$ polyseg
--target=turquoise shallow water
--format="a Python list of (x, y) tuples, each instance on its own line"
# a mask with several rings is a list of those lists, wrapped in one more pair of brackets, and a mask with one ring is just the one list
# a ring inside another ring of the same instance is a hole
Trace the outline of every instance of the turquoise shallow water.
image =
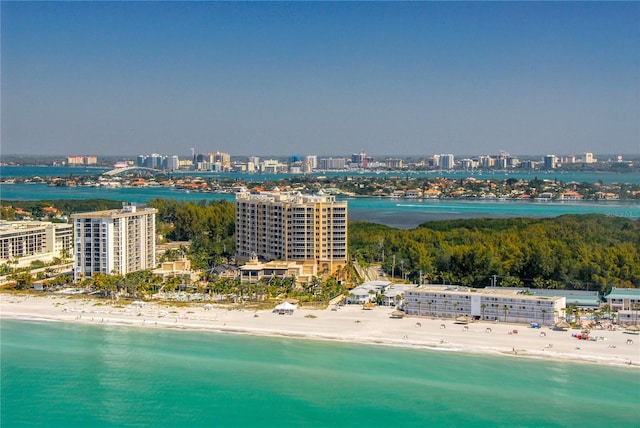
[(189, 426), (269, 427), (274, 426), (356, 426), (485, 427), (508, 426), (537, 427), (637, 426), (640, 409), (640, 370), (502, 357), (301, 340), (199, 332), (4, 320), (0, 324), (2, 427), (36, 426), (59, 427)]

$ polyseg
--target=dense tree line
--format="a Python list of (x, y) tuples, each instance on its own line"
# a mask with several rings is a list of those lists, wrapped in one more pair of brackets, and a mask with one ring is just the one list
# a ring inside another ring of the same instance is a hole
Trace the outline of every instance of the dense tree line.
[[(429, 222), (411, 230), (397, 229), (375, 224), (357, 222), (349, 224), (349, 250), (352, 258), (363, 264), (380, 263), (389, 275), (417, 282), (450, 283), (472, 286), (501, 285), (519, 285), (540, 288), (584, 289), (606, 291), (612, 287), (640, 287), (640, 220), (598, 215), (566, 215), (555, 218), (471, 219)], [(235, 204), (226, 200), (190, 202), (167, 199), (154, 199), (147, 204), (158, 209), (157, 231), (169, 241), (191, 241), (190, 247), (186, 250), (194, 268), (207, 270), (230, 260), (235, 251)], [(122, 207), (121, 201), (97, 200), (72, 200), (3, 202), (32, 212), (52, 205), (67, 213), (116, 208)]]
[(9, 208), (0, 210), (0, 219), (13, 221), (22, 219), (25, 216), (15, 210), (19, 208), (26, 212), (30, 213), (31, 217), (35, 219), (53, 217), (55, 213), (46, 212), (44, 208), (51, 207), (55, 207), (63, 213), (68, 214), (83, 212), (113, 209), (122, 208), (122, 202), (118, 201), (103, 199), (89, 199), (83, 200), (64, 199), (60, 200), (15, 201), (3, 200), (2, 205)]
[(148, 205), (157, 209), (157, 231), (171, 241), (192, 241), (188, 251), (194, 268), (203, 269), (210, 269), (219, 264), (224, 263), (235, 253), (235, 204), (225, 200), (217, 200), (193, 202), (181, 201), (169, 199), (157, 199), (149, 201)]
[(566, 215), (555, 218), (537, 219), (516, 218), (512, 219), (477, 219), (442, 221), (426, 223), (413, 230), (402, 230), (366, 223), (351, 223), (349, 230), (350, 253), (362, 263), (382, 262), (384, 269), (392, 275), (418, 281), (421, 271), (424, 282), (439, 283), (451, 283), (474, 286), (500, 285), (520, 285), (538, 288), (584, 289), (606, 291), (612, 286), (627, 287), (640, 287), (640, 221), (599, 215)]

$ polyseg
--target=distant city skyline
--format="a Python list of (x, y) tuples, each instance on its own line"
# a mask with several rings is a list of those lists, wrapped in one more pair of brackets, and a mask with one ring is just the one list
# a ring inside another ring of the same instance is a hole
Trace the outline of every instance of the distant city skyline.
[(461, 155), (497, 154), (502, 150), (517, 155), (640, 154), (640, 2), (231, 2), (1, 2), (1, 149), (2, 154), (48, 155), (69, 154), (108, 156), (153, 153), (186, 156), (193, 147), (197, 153), (226, 152), (233, 156), (346, 155), (364, 150), (369, 156), (427, 156), (446, 153)]

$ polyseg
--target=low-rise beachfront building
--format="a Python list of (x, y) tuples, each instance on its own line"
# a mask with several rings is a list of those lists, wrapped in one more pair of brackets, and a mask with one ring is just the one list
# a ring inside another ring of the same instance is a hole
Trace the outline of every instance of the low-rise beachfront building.
[(347, 304), (363, 304), (375, 301), (378, 294), (383, 294), (393, 283), (386, 281), (368, 281), (350, 290), (345, 300)]
[(636, 325), (640, 325), (639, 320), (640, 322), (640, 307), (628, 310), (622, 310), (618, 312), (616, 317), (617, 319), (617, 324), (623, 326)]
[(295, 278), (297, 284), (305, 284), (310, 282), (314, 276), (318, 277), (317, 264), (313, 261), (277, 261), (261, 262), (256, 258), (251, 258), (248, 262), (239, 268), (239, 278), (241, 282), (256, 283), (261, 280), (269, 280), (273, 278), (278, 278), (282, 279), (289, 278)]
[(617, 312), (618, 324), (625, 325), (638, 324), (638, 318), (640, 311), (640, 289), (626, 288), (621, 288), (613, 287), (610, 293), (605, 296), (608, 305), (613, 312)]
[(191, 269), (191, 262), (186, 258), (181, 260), (162, 262), (159, 267), (153, 270), (153, 274), (159, 276), (163, 282), (171, 278), (177, 277), (184, 283), (191, 283), (196, 282), (199, 278), (199, 272)]
[(573, 306), (583, 311), (594, 311), (599, 310), (601, 306), (605, 301), (599, 291), (574, 290), (560, 289), (545, 289), (522, 287), (485, 287), (485, 291), (493, 290), (514, 292), (518, 292), (522, 294), (529, 294), (538, 296), (561, 297), (566, 297), (566, 307)]
[(607, 303), (613, 311), (631, 310), (635, 305), (640, 304), (640, 289), (626, 288), (621, 288), (613, 287), (611, 291), (605, 296)]
[(408, 290), (415, 288), (414, 284), (395, 284), (391, 282), (382, 280), (376, 280), (372, 281), (368, 281), (350, 290), (345, 300), (347, 304), (363, 304), (374, 301), (383, 306), (395, 306), (400, 304), (404, 298), (404, 293)]
[(404, 295), (404, 308), (407, 315), (418, 316), (429, 316), (454, 319), (465, 315), (477, 320), (497, 320), (506, 322), (552, 324), (564, 315), (566, 307), (566, 298), (557, 296), (540, 296), (525, 294), (521, 290), (472, 289), (464, 287), (427, 285), (407, 290)]
[(45, 262), (51, 261), (55, 258), (63, 258), (71, 255), (73, 248), (73, 228), (72, 224), (34, 221), (0, 221), (0, 263), (12, 262), (17, 267), (29, 266), (31, 262), (38, 260)]
[(385, 289), (382, 295), (381, 304), (385, 306), (401, 306), (404, 299), (405, 291), (415, 288), (415, 284), (392, 284)]

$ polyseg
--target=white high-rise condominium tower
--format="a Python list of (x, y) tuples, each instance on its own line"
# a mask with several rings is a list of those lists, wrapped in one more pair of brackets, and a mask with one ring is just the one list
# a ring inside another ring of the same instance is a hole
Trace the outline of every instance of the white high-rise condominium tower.
[(267, 260), (302, 261), (315, 261), (319, 271), (334, 272), (337, 268), (346, 264), (347, 258), (347, 201), (337, 202), (334, 196), (329, 196), (320, 192), (314, 195), (303, 195), (299, 193), (279, 192), (277, 188), (270, 192), (255, 194), (244, 191), (236, 194), (236, 258), (240, 261), (246, 261), (253, 257), (260, 257)]
[(545, 155), (543, 159), (544, 168), (547, 169), (553, 169), (556, 167), (557, 159), (555, 155)]
[(308, 162), (311, 169), (313, 170), (317, 169), (318, 164), (317, 155), (308, 155), (306, 158), (307, 162)]
[(126, 205), (121, 209), (72, 214), (75, 235), (74, 242), (75, 263), (74, 276), (75, 281), (90, 277), (95, 273), (114, 274), (123, 275), (132, 272), (155, 268), (155, 215), (157, 210), (153, 208), (140, 208), (134, 205)]
[(589, 152), (585, 152), (583, 156), (583, 162), (588, 164), (595, 163), (597, 160), (594, 158), (593, 153)]
[(453, 169), (455, 165), (454, 160), (454, 155), (452, 154), (441, 154), (440, 157), (440, 165), (441, 169)]

